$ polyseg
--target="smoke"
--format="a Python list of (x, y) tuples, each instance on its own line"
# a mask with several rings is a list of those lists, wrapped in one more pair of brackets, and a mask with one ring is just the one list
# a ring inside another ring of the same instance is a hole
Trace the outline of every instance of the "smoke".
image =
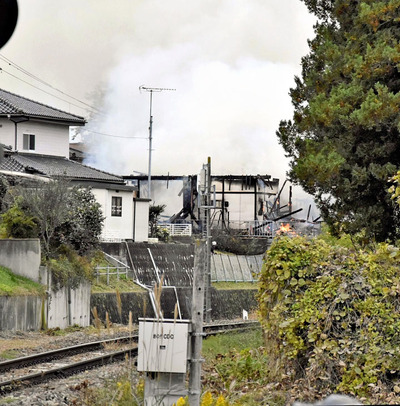
[(135, 171), (147, 173), (149, 158), (149, 127), (150, 93), (138, 91), (140, 86), (176, 89), (153, 93), (152, 104), (153, 126), (152, 174), (168, 174), (179, 175), (196, 174), (210, 156), (213, 174), (267, 174), (284, 180), (288, 162), (275, 134), (281, 119), (290, 118), (292, 111), (288, 90), (294, 83), (294, 76), (299, 73), (300, 57), (307, 53), (307, 37), (311, 36), (313, 22), (303, 6), (298, 0), (286, 0), (282, 2), (249, 1), (245, 0), (196, 1), (177, 0), (170, 2), (154, 0), (137, 4), (134, 17), (135, 31), (130, 43), (124, 42), (120, 50), (118, 63), (109, 71), (102, 110), (107, 113), (88, 123), (85, 141), (90, 141), (90, 157), (87, 164), (115, 173), (127, 175)]
[[(19, 0), (20, 16), (14, 35), (2, 49), (3, 54), (32, 73), (65, 92), (102, 109), (106, 113), (89, 119), (83, 131), (85, 141), (90, 141), (90, 157), (85, 163), (119, 175), (126, 175), (136, 171), (148, 173), (149, 92), (139, 92), (139, 86), (175, 88), (177, 90), (153, 93), (153, 133), (152, 174), (188, 175), (197, 173), (210, 155), (213, 174), (268, 174), (283, 181), (289, 165), (275, 135), (280, 119), (289, 119), (292, 115), (292, 108), (288, 94), (290, 87), (294, 85), (294, 76), (300, 73), (300, 60), (308, 51), (307, 39), (312, 37), (314, 20), (301, 0), (268, 1), (264, 0), (117, 0), (71, 0), (63, 2)], [(85, 110), (51, 95), (54, 91), (45, 93), (6, 73), (21, 74), (2, 62), (1, 87), (10, 91), (75, 114), (85, 116)], [(96, 94), (103, 92), (102, 102), (98, 104), (90, 95)], [(298, 190), (292, 194), (297, 198), (302, 192)]]

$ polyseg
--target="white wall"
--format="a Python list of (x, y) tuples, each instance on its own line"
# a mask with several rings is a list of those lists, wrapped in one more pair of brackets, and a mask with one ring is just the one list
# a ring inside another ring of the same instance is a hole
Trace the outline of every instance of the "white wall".
[(9, 144), (14, 150), (15, 138), (15, 132), (14, 123), (4, 118), (0, 118), (0, 143), (1, 143), (8, 146)]
[[(64, 125), (31, 121), (17, 123), (17, 150), (20, 152), (27, 152), (35, 154), (54, 155), (56, 156), (69, 157), (69, 125)], [(15, 145), (15, 127), (13, 122), (5, 118), (0, 118), (0, 143), (7, 145), (11, 145), (14, 151)], [(35, 134), (35, 150), (23, 150), (23, 133), (28, 134)]]
[[(134, 211), (133, 204), (133, 195), (132, 191), (115, 191), (118, 189), (110, 190), (93, 188), (92, 191), (101, 207), (102, 212), (105, 217), (102, 233), (102, 238), (107, 239), (133, 239), (133, 231), (134, 225), (133, 218)], [(122, 197), (122, 217), (115, 216), (111, 216), (111, 204), (112, 196), (118, 196)]]
[(147, 199), (134, 199), (134, 242), (148, 242), (149, 218), (149, 205), (150, 201)]

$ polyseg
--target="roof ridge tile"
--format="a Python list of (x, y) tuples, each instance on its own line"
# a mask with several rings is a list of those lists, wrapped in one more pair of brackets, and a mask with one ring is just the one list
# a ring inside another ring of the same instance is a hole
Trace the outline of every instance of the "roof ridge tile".
[(0, 88), (0, 101), (8, 107), (17, 111), (11, 113), (11, 114), (16, 113), (36, 117), (45, 117), (55, 119), (79, 122), (82, 124), (86, 123), (84, 117), (71, 113), (65, 111), (51, 106), (17, 94), (8, 91)]

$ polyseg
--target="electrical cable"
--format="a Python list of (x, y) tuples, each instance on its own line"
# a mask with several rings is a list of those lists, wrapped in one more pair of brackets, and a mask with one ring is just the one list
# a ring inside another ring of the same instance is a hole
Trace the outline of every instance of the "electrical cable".
[(104, 133), (90, 130), (86, 129), (85, 128), (83, 132), (88, 132), (101, 135), (117, 138), (132, 139), (143, 139), (147, 140), (148, 139), (147, 137), (143, 137), (127, 136), (121, 136)]
[[(18, 65), (3, 55), (0, 54), (0, 59), (4, 62), (18, 70), (24, 74), (52, 89), (57, 91), (66, 96), (72, 99), (77, 101), (93, 110), (97, 113), (103, 113), (102, 111), (60, 90)], [(0, 73), (4, 72), (5, 73), (27, 84), (32, 87), (60, 100), (81, 109), (87, 109), (46, 91), (22, 79), (7, 71), (0, 67)], [(128, 139), (147, 139), (147, 137), (131, 137), (121, 136), (99, 132), (86, 129), (85, 128), (85, 132), (93, 133), (110, 137)]]
[(49, 95), (67, 103), (76, 107), (87, 110), (87, 109), (77, 105), (71, 102), (61, 98), (42, 89), (20, 78), (3, 69), (4, 68), (0, 68), (0, 73), (4, 72), (5, 73), (16, 79), (21, 81), (36, 89), (41, 91)]
[[(93, 110), (97, 113), (102, 113), (101, 110), (66, 93), (52, 85), (38, 77), (12, 61), (3, 55), (0, 54), (0, 59), (2, 60), (10, 66), (18, 70), (22, 73), (39, 82), (44, 85), (49, 87), (54, 90), (88, 107)], [(59, 99), (63, 101), (71, 104), (78, 108), (85, 109), (85, 108), (72, 103), (53, 94), (49, 93), (42, 89), (28, 82), (27, 82), (20, 78), (0, 68), (1, 70), (19, 80), (43, 92)]]

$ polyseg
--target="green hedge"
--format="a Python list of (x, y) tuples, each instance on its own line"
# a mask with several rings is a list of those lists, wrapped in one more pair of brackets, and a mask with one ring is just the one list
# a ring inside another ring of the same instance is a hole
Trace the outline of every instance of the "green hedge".
[(400, 372), (400, 273), (398, 248), (387, 244), (380, 244), (373, 250), (356, 250), (330, 244), (320, 239), (291, 238), (281, 237), (274, 242), (267, 254), (260, 278), (258, 298), (262, 323), (271, 357), (275, 362), (279, 374), (289, 375), (295, 379), (305, 379), (319, 390), (339, 391), (364, 396), (380, 387), (391, 390)]

